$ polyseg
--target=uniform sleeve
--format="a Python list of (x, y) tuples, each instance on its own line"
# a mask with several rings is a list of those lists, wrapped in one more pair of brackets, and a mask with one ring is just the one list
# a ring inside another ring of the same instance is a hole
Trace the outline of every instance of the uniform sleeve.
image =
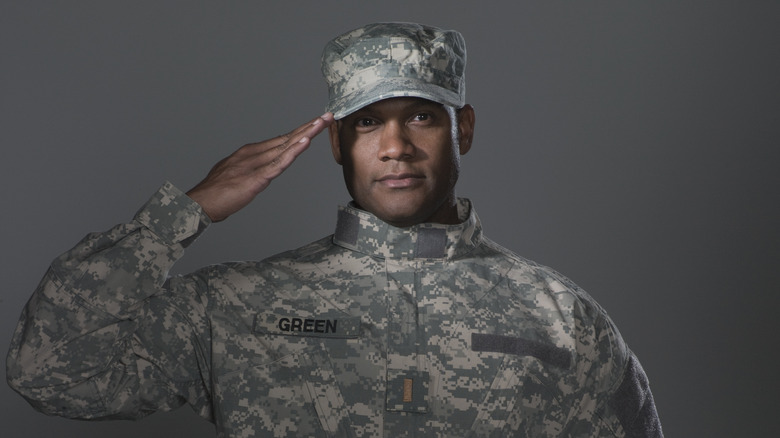
[(206, 280), (194, 274), (188, 281), (177, 281), (175, 290), (166, 281), (168, 271), (190, 243), (208, 226), (209, 221), (198, 205), (171, 184), (167, 182), (138, 212), (131, 222), (117, 226), (105, 232), (89, 234), (70, 251), (55, 259), (24, 309), (13, 337), (7, 359), (7, 377), (9, 384), (37, 409), (47, 414), (82, 419), (111, 418), (138, 418), (157, 410), (168, 410), (188, 402), (202, 415), (208, 417), (208, 391), (198, 370), (207, 368), (205, 348), (197, 315), (202, 308), (197, 299), (207, 286)]
[(612, 394), (605, 408), (605, 418), (616, 418), (620, 423), (628, 438), (662, 438), (663, 434), (647, 376), (637, 358), (632, 354), (624, 371), (620, 386)]
[(592, 345), (598, 347), (581, 362), (579, 373), (584, 379), (578, 402), (574, 404), (579, 407), (578, 418), (574, 421), (570, 436), (576, 437), (631, 438), (664, 438), (647, 376), (637, 358), (627, 347), (616, 327), (609, 317), (604, 314), (599, 317), (592, 334)]

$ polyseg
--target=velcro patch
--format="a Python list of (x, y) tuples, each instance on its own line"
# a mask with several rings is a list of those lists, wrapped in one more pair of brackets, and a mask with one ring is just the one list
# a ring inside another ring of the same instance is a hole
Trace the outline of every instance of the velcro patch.
[(614, 410), (624, 429), (628, 438), (662, 438), (663, 434), (647, 377), (641, 365), (634, 355), (632, 354), (627, 365), (622, 382), (610, 401), (610, 405)]
[(517, 337), (513, 337), (500, 335), (472, 333), (472, 351), (479, 351), (512, 354), (522, 356), (532, 356), (551, 365), (563, 368), (568, 368), (571, 364), (571, 353), (565, 349), (552, 345)]

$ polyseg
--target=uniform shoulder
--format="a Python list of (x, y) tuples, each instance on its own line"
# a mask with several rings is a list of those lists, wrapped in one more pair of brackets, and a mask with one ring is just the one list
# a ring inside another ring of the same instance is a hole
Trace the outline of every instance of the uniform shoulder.
[(486, 236), (482, 236), (482, 246), (487, 250), (507, 258), (519, 266), (538, 267), (543, 267), (543, 266), (531, 260), (521, 256), (509, 249), (499, 244)]
[(225, 262), (207, 267), (213, 274), (222, 274), (233, 271), (243, 272), (250, 271), (255, 271), (282, 266), (287, 264), (299, 262), (311, 258), (315, 258), (319, 255), (333, 248), (332, 236), (327, 236), (297, 248), (284, 251), (259, 260), (251, 260), (233, 261)]
[(508, 287), (513, 290), (518, 302), (524, 303), (530, 308), (534, 309), (532, 313), (554, 322), (553, 326), (569, 326), (571, 334), (579, 345), (586, 345), (591, 348), (580, 349), (579, 359), (584, 360), (592, 364), (599, 363), (605, 366), (604, 372), (611, 375), (598, 383), (608, 386), (618, 381), (621, 373), (625, 367), (630, 353), (618, 329), (605, 309), (584, 289), (568, 277), (550, 267), (522, 257), (494, 242), (486, 239), (486, 246), (514, 261), (514, 265), (506, 274)]
[(584, 316), (594, 321), (607, 316), (606, 312), (592, 296), (568, 277), (551, 267), (521, 256), (488, 238), (483, 238), (483, 245), (486, 250), (501, 258), (511, 262), (512, 266), (506, 273), (509, 287), (522, 294), (545, 295), (547, 300), (552, 299), (557, 302), (556, 306), (563, 302), (567, 303), (566, 308), (570, 308), (575, 302), (579, 311), (584, 312)]

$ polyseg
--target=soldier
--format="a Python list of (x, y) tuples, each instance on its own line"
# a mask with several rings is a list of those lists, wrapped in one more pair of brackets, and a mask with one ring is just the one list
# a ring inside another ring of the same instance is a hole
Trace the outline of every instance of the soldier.
[[(662, 433), (645, 373), (605, 312), (587, 293), (553, 270), (517, 256), (486, 238), (471, 201), (454, 196), (461, 156), (471, 148), (475, 122), (474, 109), (465, 103), (465, 42), (458, 32), (409, 23), (376, 23), (332, 39), (323, 52), (323, 71), (330, 90), (328, 112), (283, 136), (243, 147), (221, 162), (186, 195), (168, 182), (128, 222), (103, 233), (91, 234), (53, 263), (22, 314), (8, 357), (8, 381), (41, 412), (75, 418), (135, 418), (187, 404), (214, 424), (220, 437), (332, 436), (336, 437), (423, 436), (454, 437), (661, 437)], [(259, 262), (225, 263), (186, 275), (166, 279), (168, 270), (210, 223), (223, 220), (253, 201), (327, 127), (335, 160), (341, 166), (352, 203), (340, 208), (334, 235)]]

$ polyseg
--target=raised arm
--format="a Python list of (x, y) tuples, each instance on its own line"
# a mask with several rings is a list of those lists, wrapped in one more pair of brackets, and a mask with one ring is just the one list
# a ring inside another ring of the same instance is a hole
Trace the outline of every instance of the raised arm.
[(69, 251), (55, 259), (25, 308), (13, 337), (7, 359), (7, 377), (9, 384), (36, 408), (49, 414), (81, 418), (131, 418), (189, 403), (206, 418), (211, 413), (207, 371), (209, 367), (208, 332), (203, 312), (207, 303), (207, 281), (197, 273), (175, 282), (175, 290), (166, 282), (169, 271), (188, 245), (213, 221), (223, 220), (249, 203), (278, 176), (309, 146), (311, 139), (334, 121), (330, 113), (303, 124), (289, 133), (263, 142), (246, 145), (214, 167), (205, 179), (186, 195), (168, 182), (143, 206), (131, 221), (101, 233), (91, 233)]

